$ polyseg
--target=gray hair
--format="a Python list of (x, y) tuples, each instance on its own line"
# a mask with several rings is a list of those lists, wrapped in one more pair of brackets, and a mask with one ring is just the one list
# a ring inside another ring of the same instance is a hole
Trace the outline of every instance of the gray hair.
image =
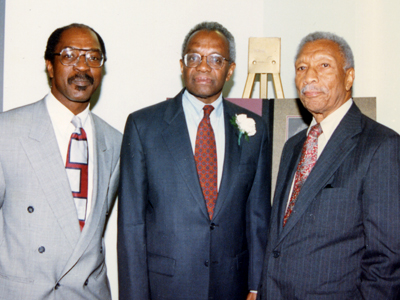
[(315, 32), (309, 34), (301, 40), (297, 52), (296, 57), (296, 61), (300, 53), (303, 48), (307, 43), (312, 42), (323, 39), (332, 41), (338, 45), (343, 56), (345, 60), (345, 64), (344, 69), (345, 71), (350, 68), (354, 68), (354, 59), (352, 51), (348, 43), (341, 37), (333, 33), (327, 32)]
[(229, 45), (229, 61), (231, 62), (235, 62), (236, 54), (235, 45), (235, 41), (233, 36), (225, 27), (220, 24), (216, 22), (202, 22), (193, 27), (185, 37), (184, 41), (182, 45), (182, 58), (184, 57), (185, 53), (189, 40), (193, 35), (195, 33), (202, 30), (211, 31), (217, 31), (223, 35), (228, 41)]

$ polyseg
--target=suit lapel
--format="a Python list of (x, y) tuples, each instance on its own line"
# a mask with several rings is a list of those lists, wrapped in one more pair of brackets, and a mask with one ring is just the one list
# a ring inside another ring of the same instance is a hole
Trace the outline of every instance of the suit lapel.
[(107, 148), (105, 137), (100, 122), (91, 114), (94, 133), (94, 154), (93, 185), (93, 189), (92, 198), (94, 202), (88, 222), (90, 225), (90, 229), (93, 229), (93, 231), (88, 230), (87, 234), (93, 235), (100, 221), (104, 205), (108, 206), (107, 196), (108, 188), (104, 188), (109, 186), (112, 167), (112, 149)]
[(241, 146), (238, 145), (238, 133), (236, 128), (230, 123), (230, 119), (236, 114), (234, 112), (224, 99), (223, 101), (224, 109), (225, 142), (225, 149), (223, 169), (220, 187), (219, 189), (218, 196), (214, 212), (213, 219), (217, 217), (223, 206), (231, 190), (231, 185), (235, 182), (238, 172), (239, 165), (240, 161), (241, 151)]
[(79, 240), (80, 232), (77, 214), (70, 187), (61, 156), (50, 118), (43, 100), (34, 105), (31, 131), (28, 139), (21, 138), (20, 141), (30, 161), (49, 204), (57, 220), (72, 248), (74, 248)]
[(164, 141), (180, 171), (190, 191), (200, 207), (204, 215), (209, 218), (197, 173), (193, 152), (188, 131), (185, 117), (182, 105), (182, 97), (183, 91), (173, 99), (169, 100), (169, 104), (164, 115), (164, 120), (166, 123), (166, 127), (162, 134)]
[(320, 191), (323, 189), (327, 182), (333, 175), (353, 148), (357, 145), (358, 138), (355, 137), (361, 132), (361, 113), (355, 104), (353, 104), (349, 111), (345, 116), (334, 132), (312, 171), (303, 186), (299, 194), (295, 207), (296, 213), (292, 213), (285, 226), (282, 231), (280, 238), (281, 241), (286, 235), (295, 225), (303, 215), (310, 204)]
[[(276, 212), (274, 216), (272, 216), (273, 220), (272, 222), (277, 222), (278, 233), (282, 232), (283, 226), (283, 218), (285, 213), (290, 190), (296, 169), (298, 163), (300, 158), (302, 148), (304, 143), (306, 139), (306, 131), (304, 131), (304, 135), (300, 139), (291, 149), (287, 157), (282, 158), (280, 174), (277, 180), (277, 184), (275, 194), (278, 196), (274, 198), (274, 202), (278, 206), (275, 212)], [(278, 200), (283, 199), (280, 201)]]

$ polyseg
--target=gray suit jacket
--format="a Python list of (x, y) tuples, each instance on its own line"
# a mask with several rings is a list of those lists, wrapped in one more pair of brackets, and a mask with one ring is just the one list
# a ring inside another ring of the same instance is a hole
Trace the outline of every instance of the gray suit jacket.
[(301, 190), (292, 213), (285, 227), (281, 227), (291, 185), (306, 135), (304, 130), (289, 140), (283, 150), (272, 211), (269, 237), (263, 271), (262, 285), (259, 290), (259, 298), (268, 300), (305, 299), (353, 300), (358, 299), (382, 300), (399, 299), (400, 290), (400, 138), (398, 134), (361, 114), (354, 103), (333, 134)]
[(84, 229), (80, 232), (75, 205), (51, 121), (46, 108), (45, 101), (41, 101), (0, 114), (0, 299), (42, 300), (47, 299), (111, 299), (105, 264), (105, 252), (103, 238), (105, 223), (116, 194), (119, 177), (119, 157), (121, 134), (92, 113), (95, 149), (94, 166), (93, 207)]
[[(270, 168), (269, 137), (261, 118), (223, 99), (225, 124), (225, 157), (222, 178), (213, 218), (209, 219), (198, 177), (182, 104), (182, 92), (174, 98), (131, 114), (127, 121), (121, 153), (121, 180), (119, 201), (118, 240), (119, 278), (120, 299), (145, 300), (195, 300), (217, 299), (222, 300), (244, 300), (249, 289), (257, 289), (260, 277), (270, 211)], [(257, 133), (246, 141), (243, 136), (240, 147), (238, 143), (238, 131), (228, 122), (234, 115), (244, 113), (256, 120)]]

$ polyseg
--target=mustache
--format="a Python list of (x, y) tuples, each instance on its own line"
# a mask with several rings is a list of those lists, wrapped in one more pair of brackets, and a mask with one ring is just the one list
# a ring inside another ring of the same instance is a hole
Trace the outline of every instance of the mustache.
[(308, 84), (310, 85), (307, 85), (301, 89), (301, 93), (303, 96), (305, 92), (310, 91), (314, 91), (326, 93), (329, 91), (324, 87), (318, 87), (312, 84)]
[(68, 84), (72, 84), (72, 82), (76, 79), (85, 80), (90, 82), (90, 84), (93, 84), (94, 82), (94, 78), (89, 75), (85, 73), (78, 73), (68, 78)]

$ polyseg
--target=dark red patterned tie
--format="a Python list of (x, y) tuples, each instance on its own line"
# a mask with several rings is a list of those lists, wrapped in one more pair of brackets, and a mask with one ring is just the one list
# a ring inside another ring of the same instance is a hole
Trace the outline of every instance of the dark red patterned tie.
[(88, 188), (88, 149), (86, 133), (82, 127), (80, 118), (76, 116), (71, 121), (76, 128), (71, 136), (68, 149), (66, 164), (66, 170), (77, 211), (81, 232), (85, 224), (87, 208)]
[(212, 219), (215, 206), (218, 194), (217, 185), (217, 158), (215, 138), (213, 130), (210, 121), (210, 115), (214, 108), (212, 105), (205, 105), (203, 108), (204, 112), (204, 116), (198, 127), (195, 149), (195, 158), (198, 175), (203, 194), (206, 204), (210, 219)]
[(302, 186), (306, 180), (315, 164), (317, 160), (318, 152), (318, 136), (322, 133), (322, 129), (319, 123), (318, 123), (312, 127), (303, 146), (300, 160), (297, 169), (295, 177), (295, 182), (293, 186), (293, 189), (288, 206), (286, 210), (283, 222), (284, 227), (289, 217), (292, 212), (295, 205), (296, 200)]

